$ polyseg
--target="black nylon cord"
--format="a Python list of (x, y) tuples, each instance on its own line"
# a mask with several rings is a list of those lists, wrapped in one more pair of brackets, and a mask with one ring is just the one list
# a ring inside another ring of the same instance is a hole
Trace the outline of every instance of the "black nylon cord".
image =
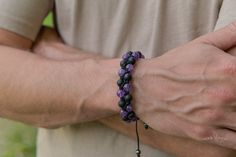
[(140, 153), (141, 155), (140, 146), (139, 134), (138, 129), (138, 120), (136, 120), (136, 127), (135, 125), (136, 133), (137, 143), (137, 147), (136, 151), (137, 157), (140, 157), (141, 156)]

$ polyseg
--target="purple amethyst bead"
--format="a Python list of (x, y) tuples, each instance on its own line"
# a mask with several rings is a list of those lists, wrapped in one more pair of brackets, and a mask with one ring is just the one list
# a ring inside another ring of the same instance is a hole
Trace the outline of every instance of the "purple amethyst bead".
[(129, 52), (125, 53), (122, 57), (124, 59), (128, 59), (130, 55), (130, 53)]
[(122, 109), (120, 112), (120, 114), (123, 120), (128, 114), (128, 112), (127, 112)]
[(117, 96), (121, 98), (124, 97), (125, 93), (126, 92), (122, 90), (118, 90), (117, 92)]
[(136, 59), (134, 60), (139, 60), (137, 59), (141, 58), (141, 53), (138, 51), (135, 52), (131, 55)]
[(126, 52), (122, 57), (123, 59), (120, 63), (121, 68), (118, 72), (118, 74), (120, 77), (120, 78), (117, 82), (118, 87), (119, 85), (119, 90), (117, 91), (117, 95), (120, 99), (119, 103), (118, 103), (121, 109), (120, 114), (122, 119), (127, 122), (130, 122), (138, 120), (138, 118), (133, 110), (131, 103), (132, 97), (131, 93), (132, 87), (130, 83), (130, 82), (132, 78), (132, 71), (134, 70), (134, 66), (135, 62), (141, 58), (145, 58), (144, 57), (140, 51), (134, 51), (136, 52), (128, 51), (130, 52)]
[(125, 76), (123, 75), (127, 72), (123, 69), (120, 69), (118, 73), (118, 74), (120, 77)]
[(131, 89), (131, 85), (128, 83), (123, 86), (123, 90), (126, 92), (130, 92)]
[(127, 66), (126, 64), (126, 68), (128, 72), (129, 72), (133, 71), (134, 67), (132, 64), (128, 64)]
[(129, 112), (133, 111), (133, 109), (131, 105), (129, 105), (126, 107), (126, 111)]

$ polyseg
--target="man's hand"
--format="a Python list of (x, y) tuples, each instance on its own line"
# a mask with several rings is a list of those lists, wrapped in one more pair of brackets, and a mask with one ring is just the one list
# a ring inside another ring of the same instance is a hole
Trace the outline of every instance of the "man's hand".
[[(175, 136), (171, 136), (157, 132), (151, 129), (147, 130), (144, 130), (143, 126), (139, 125), (140, 138), (141, 142), (149, 145), (157, 149), (162, 150), (180, 157), (200, 157), (198, 156), (205, 157), (233, 157), (236, 153), (232, 150), (207, 144), (205, 144), (185, 138), (180, 138)], [(84, 53), (79, 50), (70, 48), (64, 51), (65, 47), (60, 41), (54, 30), (46, 29), (42, 32), (42, 36), (35, 45), (34, 49), (34, 53), (52, 60), (63, 61), (65, 60), (70, 61), (80, 60), (87, 57), (95, 57), (88, 53)], [(120, 120), (119, 116), (112, 116), (114, 117), (109, 117), (98, 120), (105, 125), (116, 130), (117, 131), (130, 137), (135, 139), (134, 126), (123, 122)]]
[(170, 51), (160, 57), (144, 61), (140, 61), (137, 65), (137, 69), (134, 74), (134, 90), (135, 110), (140, 118), (148, 124), (155, 130), (172, 135), (187, 137), (204, 142), (216, 144), (225, 147), (236, 149), (236, 114), (235, 109), (236, 105), (236, 58), (225, 52), (236, 45), (236, 22), (222, 29), (198, 38), (191, 42)]

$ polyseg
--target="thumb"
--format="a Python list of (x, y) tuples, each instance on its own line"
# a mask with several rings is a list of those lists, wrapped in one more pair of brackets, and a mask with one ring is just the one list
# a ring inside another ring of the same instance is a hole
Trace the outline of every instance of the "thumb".
[(214, 46), (222, 50), (227, 50), (234, 46), (236, 46), (236, 20), (235, 22), (228, 25), (214, 32), (209, 33), (200, 37), (193, 41), (195, 42), (209, 44)]

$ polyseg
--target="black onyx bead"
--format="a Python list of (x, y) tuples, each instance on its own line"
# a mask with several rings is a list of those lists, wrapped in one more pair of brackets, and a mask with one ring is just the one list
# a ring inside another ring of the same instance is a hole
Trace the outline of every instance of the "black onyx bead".
[(122, 108), (124, 108), (126, 104), (126, 102), (125, 101), (121, 99), (118, 103), (118, 105)]
[(140, 55), (138, 56), (142, 56), (142, 53), (139, 51), (136, 52)]
[(127, 122), (130, 121), (128, 120), (130, 119), (126, 116), (121, 119)]
[[(125, 101), (126, 103), (125, 107), (131, 104), (130, 101)], [(125, 109), (126, 111), (126, 108)]]
[(127, 94), (127, 96), (126, 94), (124, 98), (126, 102), (130, 102), (132, 100), (132, 96), (129, 94)]
[(135, 117), (135, 113), (132, 111), (128, 113), (127, 118), (130, 120), (134, 118)]
[(150, 127), (145, 123), (144, 124), (144, 128), (147, 129)]
[(128, 58), (127, 63), (130, 64), (134, 64), (135, 62), (135, 58), (132, 56)]
[(124, 76), (124, 78), (126, 81), (130, 81), (132, 77), (130, 73), (126, 73)]
[(126, 68), (125, 67), (127, 64), (128, 63), (124, 60), (123, 59), (120, 63), (120, 65), (122, 68)]
[(117, 82), (117, 84), (120, 88), (123, 84), (125, 82), (121, 79), (120, 78)]

